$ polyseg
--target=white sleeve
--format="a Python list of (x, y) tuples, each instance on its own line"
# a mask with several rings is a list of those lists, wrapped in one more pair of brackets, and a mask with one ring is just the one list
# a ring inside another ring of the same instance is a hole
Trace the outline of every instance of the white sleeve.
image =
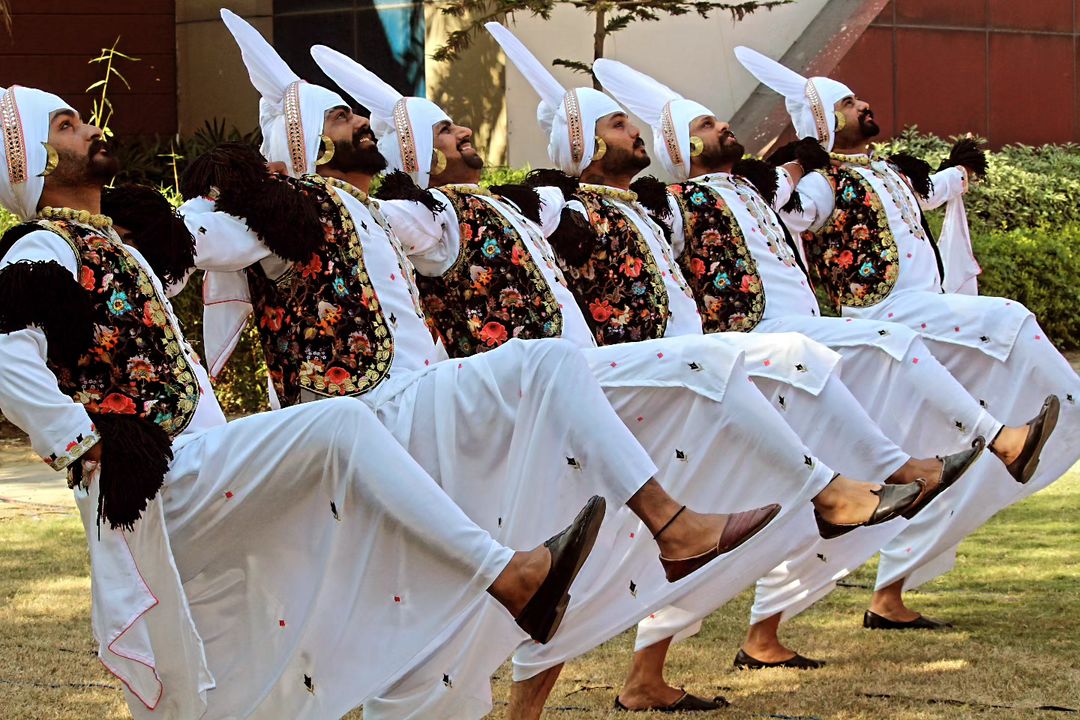
[(569, 209), (578, 213), (588, 220), (588, 213), (580, 201), (576, 200), (566, 201), (560, 189), (555, 187), (545, 186), (536, 189), (541, 201), (541, 228), (545, 237), (549, 237), (558, 227), (561, 221), (561, 214), (563, 209)]
[(819, 173), (814, 172), (803, 178), (793, 192), (797, 192), (800, 196), (803, 211), (780, 212), (781, 217), (793, 234), (797, 235), (807, 230), (817, 230), (825, 224), (833, 211), (835, 200), (832, 187), (826, 178)]
[(671, 230), (671, 243), (674, 257), (677, 259), (682, 255), (685, 249), (685, 230), (681, 208), (678, 202), (672, 194), (667, 193), (666, 197), (671, 216), (670, 226)]
[(917, 197), (923, 209), (933, 209), (942, 205), (947, 202), (963, 195), (968, 190), (968, 172), (963, 166), (954, 166), (931, 175), (932, 188), (930, 198)]
[(443, 203), (444, 209), (435, 215), (421, 203), (409, 200), (379, 200), (379, 207), (415, 268), (422, 276), (439, 277), (456, 262), (460, 251), (460, 227), (456, 213), (448, 200), (440, 193), (435, 196)]
[(773, 209), (779, 211), (790, 199), (795, 190), (795, 185), (789, 172), (782, 167), (776, 167), (777, 186), (776, 195), (772, 205)]
[[(0, 408), (5, 416), (29, 435), (35, 452), (56, 470), (63, 470), (93, 446), (100, 438), (84, 407), (60, 391), (56, 378), (47, 365), (47, 341), (44, 332), (35, 326), (0, 336)], [(78, 263), (75, 254), (65, 241), (54, 233), (42, 230), (30, 233), (16, 242), (0, 262), (0, 269), (19, 261), (56, 262), (77, 278)], [(42, 296), (47, 296), (47, 289), (42, 289)]]
[(273, 254), (254, 232), (249, 229), (244, 221), (239, 218), (216, 210), (213, 202), (202, 196), (181, 204), (179, 212), (196, 241), (196, 265), (198, 269), (222, 272), (239, 271), (256, 264)]

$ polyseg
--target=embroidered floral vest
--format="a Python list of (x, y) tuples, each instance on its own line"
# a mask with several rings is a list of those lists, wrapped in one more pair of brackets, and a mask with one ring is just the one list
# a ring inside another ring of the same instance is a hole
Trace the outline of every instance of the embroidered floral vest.
[(295, 182), (299, 191), (310, 194), (318, 204), (325, 234), (324, 241), (306, 262), (296, 262), (281, 278), (269, 280), (258, 265), (247, 268), (258, 331), (272, 384), (283, 407), (299, 403), (301, 389), (323, 396), (347, 396), (366, 392), (385, 379), (393, 358), (393, 340), (374, 289), (364, 266), (361, 242), (352, 219), (338, 196), (318, 177), (307, 176)]
[(62, 237), (78, 256), (78, 282), (92, 297), (95, 317), (94, 340), (89, 352), (83, 355), (74, 369), (49, 363), (61, 391), (86, 407), (88, 412), (139, 416), (157, 424), (171, 437), (178, 435), (192, 421), (201, 391), (181, 347), (181, 341), (168, 318), (163, 301), (158, 295), (149, 276), (114, 234), (69, 221), (37, 220), (35, 224)]
[(720, 194), (702, 183), (687, 182), (670, 186), (669, 190), (678, 203), (683, 216), (685, 249), (678, 261), (693, 291), (706, 333), (731, 331), (746, 332), (757, 326), (764, 314), (766, 301), (760, 276), (739, 224)]
[(806, 231), (802, 236), (809, 271), (813, 281), (821, 283), (838, 310), (842, 307), (869, 307), (882, 301), (892, 291), (899, 273), (898, 251), (880, 198), (865, 179), (855, 171), (831, 165), (827, 170), (820, 170), (834, 189), (835, 208), (827, 223), (817, 232)]
[(595, 237), (588, 256), (581, 264), (575, 265), (560, 255), (558, 262), (594, 336), (598, 346), (659, 338), (664, 335), (669, 315), (668, 297), (664, 282), (647, 242), (633, 222), (613, 202), (602, 195), (582, 188), (573, 196), (585, 206)]
[(510, 338), (530, 339), (558, 337), (562, 334), (562, 315), (556, 298), (519, 234), (501, 213), (479, 196), (442, 187), (441, 191), (450, 201), (460, 222), (460, 249), (455, 263), (439, 277), (418, 276), (417, 281), (425, 308), (451, 357), (469, 356), (497, 347)]

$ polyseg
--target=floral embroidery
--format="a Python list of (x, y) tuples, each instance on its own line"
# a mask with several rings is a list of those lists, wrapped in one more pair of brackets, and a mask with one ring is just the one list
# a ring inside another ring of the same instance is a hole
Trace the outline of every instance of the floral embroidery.
[(315, 175), (288, 181), (319, 204), (325, 240), (307, 262), (295, 264), (285, 275), (272, 282), (257, 264), (247, 269), (264, 357), (276, 393), (283, 407), (299, 403), (301, 389), (325, 396), (341, 396), (365, 393), (385, 378), (393, 358), (393, 339), (363, 261), (362, 247), (354, 222), (337, 194)]
[[(87, 408), (87, 412), (137, 415), (156, 423), (171, 436), (179, 434), (191, 420), (199, 398), (199, 387), (182, 351), (178, 337), (166, 313), (164, 301), (158, 295), (149, 277), (112, 231), (64, 220), (37, 221), (41, 227), (57, 234), (71, 246), (79, 261), (78, 278), (94, 300), (94, 344), (74, 369), (49, 363), (63, 392)], [(87, 437), (75, 442), (82, 447), (70, 448), (64, 457), (48, 460), (54, 467), (61, 468), (91, 446), (93, 438)]]
[(682, 210), (686, 241), (679, 263), (693, 291), (705, 332), (750, 331), (762, 320), (766, 301), (756, 264), (748, 247), (739, 224), (718, 191), (702, 183), (689, 182), (670, 186), (669, 191), (675, 198)]
[(560, 336), (562, 331), (562, 313), (551, 289), (517, 231), (489, 201), (470, 192), (443, 187), (439, 190), (448, 198), (458, 217), (461, 241), (458, 258), (441, 277), (418, 277), (417, 282), (426, 311), (451, 357), (465, 357), (497, 347), (511, 338), (531, 339)]
[(581, 264), (571, 264), (563, 255), (556, 258), (569, 287), (577, 301), (599, 346), (664, 337), (669, 316), (668, 297), (664, 282), (648, 244), (634, 223), (612, 200), (598, 192), (580, 188), (575, 197), (585, 206), (595, 237), (587, 256)]
[(803, 232), (803, 242), (812, 279), (821, 283), (839, 311), (842, 306), (867, 307), (879, 303), (891, 292), (899, 272), (897, 248), (880, 198), (865, 179), (853, 169), (835, 166), (821, 172), (827, 178), (834, 189), (836, 199), (834, 212), (825, 226), (816, 232)]

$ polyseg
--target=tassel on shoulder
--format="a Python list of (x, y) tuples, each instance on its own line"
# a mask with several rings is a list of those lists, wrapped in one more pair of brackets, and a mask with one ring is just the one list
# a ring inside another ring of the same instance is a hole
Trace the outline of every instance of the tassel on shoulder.
[(195, 264), (195, 241), (184, 222), (161, 192), (152, 187), (133, 184), (125, 184), (106, 188), (102, 191), (102, 213), (112, 218), (114, 224), (130, 232), (126, 242), (136, 247), (149, 263), (157, 276), (167, 285), (180, 281)]
[(778, 188), (776, 172), (776, 168), (770, 163), (753, 158), (745, 158), (736, 162), (733, 168), (733, 174), (743, 177), (751, 183), (771, 207), (775, 199)]
[(671, 210), (668, 201), (668, 190), (665, 184), (653, 176), (644, 176), (634, 181), (630, 186), (630, 190), (637, 195), (639, 203), (655, 218), (670, 220)]
[(928, 198), (932, 191), (933, 185), (930, 177), (931, 167), (927, 162), (908, 153), (897, 153), (889, 156), (889, 162), (895, 166), (902, 174), (906, 176), (917, 194), (924, 198)]
[(269, 171), (262, 157), (254, 147), (243, 143), (224, 143), (209, 151), (192, 162), (181, 179), (181, 191), (186, 200), (201, 196), (215, 196), (216, 209), (244, 220), (249, 228), (277, 255), (293, 262), (307, 262), (324, 240), (325, 230), (320, 217), (320, 203), (326, 198), (319, 193), (305, 191), (298, 180)]
[(34, 326), (44, 331), (47, 341), (47, 357), (54, 364), (67, 368), (75, 368), (80, 358), (90, 350), (94, 341), (94, 313), (92, 296), (75, 279), (67, 268), (54, 261), (19, 261), (0, 268), (0, 333), (8, 334)]
[(570, 176), (557, 169), (537, 169), (528, 173), (525, 180), (526, 184), (534, 188), (551, 186), (559, 188), (565, 199), (570, 200), (580, 187), (580, 179)]
[(595, 233), (588, 220), (579, 213), (569, 208), (564, 208), (561, 213), (559, 226), (548, 238), (550, 244), (558, 257), (571, 267), (583, 266), (591, 254), (591, 248), (595, 240)]
[(97, 510), (99, 523), (104, 519), (112, 529), (133, 530), (135, 523), (146, 509), (148, 504), (160, 491), (173, 456), (170, 437), (161, 427), (149, 420), (133, 415), (90, 413), (91, 417), (102, 439), (102, 453), (99, 477), (100, 487)]
[(526, 218), (538, 224), (541, 222), (542, 201), (538, 193), (534, 188), (524, 184), (492, 185), (489, 190), (495, 194), (504, 198), (514, 204)]
[(444, 204), (434, 197), (432, 193), (419, 187), (409, 175), (398, 169), (385, 175), (381, 179), (379, 187), (374, 196), (381, 200), (406, 200), (419, 203), (430, 210), (433, 215), (442, 212), (445, 208)]

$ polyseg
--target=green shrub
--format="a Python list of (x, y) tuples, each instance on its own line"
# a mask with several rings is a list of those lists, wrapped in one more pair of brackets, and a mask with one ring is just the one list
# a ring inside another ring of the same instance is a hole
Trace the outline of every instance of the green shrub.
[(979, 294), (1006, 297), (1023, 303), (1035, 314), (1044, 330), (1059, 349), (1080, 349), (1080, 283), (1080, 222), (1053, 228), (982, 232), (972, 235), (973, 249), (983, 271), (978, 280)]
[[(1006, 146), (995, 152), (988, 152), (988, 172), (986, 178), (973, 184), (965, 198), (965, 205), (972, 228), (979, 231), (1004, 230), (1043, 227), (1051, 228), (1080, 221), (1080, 144), (1038, 146), (1014, 145)], [(932, 135), (921, 134), (912, 126), (890, 142), (877, 146), (885, 153), (904, 151), (925, 159), (935, 168), (947, 156), (952, 143)]]

